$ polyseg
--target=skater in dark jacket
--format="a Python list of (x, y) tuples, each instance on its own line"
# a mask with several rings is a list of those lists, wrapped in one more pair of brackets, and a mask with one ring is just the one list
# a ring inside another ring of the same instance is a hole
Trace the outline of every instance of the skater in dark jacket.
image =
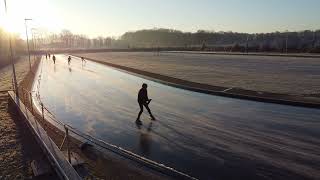
[(56, 58), (54, 54), (52, 58), (54, 63), (55, 65)]
[(138, 116), (136, 120), (136, 123), (141, 124), (142, 124), (141, 119), (140, 121), (140, 117), (143, 111), (143, 105), (146, 108), (149, 114), (151, 119), (154, 120), (155, 120), (154, 116), (153, 116), (149, 107), (148, 106), (151, 101), (152, 100), (148, 98), (147, 88), (147, 84), (144, 83), (142, 86), (143, 87), (139, 90), (138, 97), (138, 101), (140, 109)]
[(72, 64), (71, 63), (71, 56), (69, 56), (68, 59), (68, 65)]

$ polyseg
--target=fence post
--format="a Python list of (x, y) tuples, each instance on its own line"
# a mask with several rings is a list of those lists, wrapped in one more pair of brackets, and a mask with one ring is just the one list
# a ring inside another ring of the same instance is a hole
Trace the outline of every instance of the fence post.
[(32, 114), (34, 114), (33, 109), (33, 103), (32, 94), (33, 93), (29, 92), (30, 99), (30, 103), (31, 109)]
[(24, 95), (24, 104), (26, 107), (27, 104), (28, 94), (26, 90), (25, 89), (23, 93)]
[(42, 117), (42, 121), (44, 124), (45, 131), (47, 129), (46, 126), (46, 125), (44, 117), (44, 106), (42, 102), (41, 105)]
[(12, 86), (14, 93), (16, 93), (14, 83), (12, 78)]
[(26, 101), (25, 97), (27, 94), (25, 96), (25, 92), (23, 90), (22, 93), (23, 91), (24, 101), (25, 111), (27, 118), (28, 119), (29, 119), (28, 114)]
[(68, 128), (65, 126), (64, 125), (66, 132), (66, 136), (67, 146), (68, 160), (71, 165), (71, 163), (70, 148), (69, 145), (69, 137)]
[(25, 90), (26, 89), (22, 88), (22, 93), (23, 99), (22, 100), (24, 104), (26, 104), (25, 101)]

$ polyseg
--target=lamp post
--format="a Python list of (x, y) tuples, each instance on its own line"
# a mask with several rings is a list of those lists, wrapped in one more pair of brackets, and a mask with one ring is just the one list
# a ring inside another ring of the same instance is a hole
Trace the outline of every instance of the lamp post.
[(285, 51), (286, 55), (288, 52), (288, 38), (289, 34), (287, 33), (289, 33), (287, 29), (286, 34), (285, 47), (286, 48)]
[(315, 49), (316, 48), (316, 44), (317, 40), (316, 31), (314, 31), (313, 34), (313, 47), (311, 48)]
[(25, 21), (26, 36), (27, 40), (27, 46), (28, 52), (29, 66), (31, 72), (31, 65), (30, 54), (29, 43), (28, 34), (27, 25), (27, 21), (33, 20), (31, 19), (26, 19), (28, 18), (24, 19)]
[(248, 55), (248, 47), (249, 35), (248, 35), (246, 39), (246, 47), (245, 51)]
[(33, 61), (35, 62), (36, 57), (35, 59), (36, 55), (35, 56), (36, 45), (36, 40), (34, 31), (37, 29), (33, 28), (31, 29), (32, 39), (33, 45), (32, 43), (34, 55), (33, 58), (34, 56)]
[[(10, 32), (9, 35), (9, 43), (10, 53), (10, 57), (12, 65), (13, 75), (14, 86), (16, 87), (14, 87), (16, 94), (16, 101), (19, 102), (18, 100), (19, 98), (18, 88), (16, 76), (15, 67), (13, 57), (12, 42), (12, 38), (11, 40), (12, 36)], [(7, 16), (8, 16), (7, 7), (7, 5), (6, 0), (4, 0), (5, 10)], [(18, 105), (20, 104), (18, 103), (17, 103)]]

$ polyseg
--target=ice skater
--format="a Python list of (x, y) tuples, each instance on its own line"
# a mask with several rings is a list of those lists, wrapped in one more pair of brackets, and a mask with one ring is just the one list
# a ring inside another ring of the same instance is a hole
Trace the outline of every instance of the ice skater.
[(68, 65), (72, 64), (71, 63), (71, 56), (69, 56), (68, 59)]
[(85, 57), (81, 57), (82, 62), (86, 62), (87, 61), (83, 58)]
[(46, 52), (46, 56), (45, 54), (46, 60), (48, 56)]
[(81, 57), (82, 65), (86, 63), (86, 59), (85, 61), (84, 57)]
[(138, 101), (140, 109), (139, 113), (138, 114), (138, 118), (137, 116), (136, 123), (140, 125), (142, 124), (142, 123), (140, 119), (140, 117), (143, 111), (143, 105), (146, 108), (150, 116), (151, 120), (155, 120), (155, 118), (152, 114), (150, 108), (148, 106), (151, 101), (152, 100), (148, 98), (147, 88), (147, 84), (143, 83), (142, 87), (139, 91), (138, 96)]
[(54, 54), (52, 58), (54, 63), (55, 65), (56, 58)]

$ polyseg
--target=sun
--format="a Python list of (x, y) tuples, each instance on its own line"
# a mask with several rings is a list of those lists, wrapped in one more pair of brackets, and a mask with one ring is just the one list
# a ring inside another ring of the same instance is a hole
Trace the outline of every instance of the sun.
[(1, 26), (5, 31), (13, 33), (19, 33), (17, 34), (21, 33), (21, 28), (22, 28), (24, 27), (20, 25), (17, 23), (12, 23), (15, 21), (5, 19), (3, 20), (1, 20)]
[(53, 17), (53, 11), (49, 3), (49, 0), (7, 0), (7, 4), (8, 14), (5, 13), (4, 5), (4, 1), (0, 0), (0, 26), (7, 31), (18, 34), (25, 39), (25, 19), (32, 19), (32, 21), (27, 21), (28, 31), (32, 28), (39, 28), (46, 29), (49, 31), (57, 31), (60, 29), (59, 20)]
[(22, 32), (24, 26), (22, 17), (25, 11), (23, 8), (26, 7), (27, 9), (26, 4), (28, 4), (24, 1), (19, 2), (16, 0), (8, 0), (6, 1), (7, 9), (7, 13), (5, 13), (4, 2), (5, 1), (1, 1), (1, 6), (0, 13), (1, 11), (0, 23), (1, 27), (5, 29), (6, 31), (14, 33), (18, 33)]

